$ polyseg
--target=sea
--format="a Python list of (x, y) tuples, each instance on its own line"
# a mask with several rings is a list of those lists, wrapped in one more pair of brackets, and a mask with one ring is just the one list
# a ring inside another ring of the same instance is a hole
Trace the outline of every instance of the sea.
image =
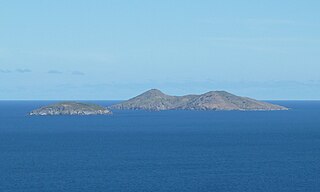
[[(114, 111), (113, 116), (27, 116), (28, 112), (35, 108), (56, 102), (57, 101), (0, 101), (0, 192), (129, 192), (320, 192), (320, 101), (270, 101), (288, 107), (289, 111), (250, 112), (238, 111), (162, 111), (158, 112), (138, 111)], [(118, 101), (87, 101), (107, 106)]]

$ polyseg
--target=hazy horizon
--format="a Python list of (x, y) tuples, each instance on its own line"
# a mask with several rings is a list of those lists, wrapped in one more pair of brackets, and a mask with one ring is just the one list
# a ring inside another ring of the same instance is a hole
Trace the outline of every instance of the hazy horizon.
[(122, 100), (130, 98), (152, 88), (157, 88), (170, 95), (198, 94), (213, 90), (224, 90), (240, 96), (245, 96), (261, 100), (320, 100), (320, 53), (320, 22), (319, 1), (311, 0), (307, 3), (302, 1), (277, 1), (273, 0), (261, 2), (245, 0), (241, 1), (155, 1), (106, 1), (100, 0), (90, 1), (41, 1), (37, 0), (23, 1), (0, 1), (0, 82), (0, 100)]

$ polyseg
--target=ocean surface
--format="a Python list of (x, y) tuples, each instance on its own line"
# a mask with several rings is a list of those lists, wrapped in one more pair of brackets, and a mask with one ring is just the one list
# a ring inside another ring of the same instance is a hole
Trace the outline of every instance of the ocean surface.
[[(0, 192), (80, 192), (84, 191), (97, 192), (235, 192), (320, 192), (320, 101), (281, 101), (273, 102), (289, 107), (290, 111), (259, 112), (215, 111), (171, 111), (155, 112), (133, 111), (115, 111), (113, 116), (48, 116), (44, 117), (26, 116), (30, 110), (54, 102), (52, 101), (0, 101)], [(89, 101), (108, 106), (113, 101)]]

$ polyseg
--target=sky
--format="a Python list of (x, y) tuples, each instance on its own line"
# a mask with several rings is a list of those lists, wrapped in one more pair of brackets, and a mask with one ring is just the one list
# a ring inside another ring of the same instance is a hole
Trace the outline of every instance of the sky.
[(264, 100), (320, 100), (320, 0), (264, 0), (192, 0), (153, 0), (54, 0), (0, 0), (0, 100), (116, 100), (127, 99), (151, 88), (157, 88), (170, 95), (198, 94), (213, 90), (225, 90), (238, 95)]

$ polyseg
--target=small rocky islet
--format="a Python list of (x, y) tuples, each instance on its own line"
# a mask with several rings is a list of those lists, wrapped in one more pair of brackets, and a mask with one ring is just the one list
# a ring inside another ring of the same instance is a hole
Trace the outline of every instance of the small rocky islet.
[(112, 114), (111, 110), (144, 110), (151, 111), (174, 110), (207, 110), (230, 111), (234, 110), (243, 111), (270, 111), (289, 110), (286, 107), (265, 102), (260, 101), (246, 97), (242, 97), (234, 95), (225, 91), (213, 91), (198, 95), (173, 96), (165, 94), (159, 90), (155, 89), (151, 89), (131, 99), (108, 107), (108, 108), (93, 104), (74, 102), (63, 102), (39, 108), (30, 112), (29, 115), (42, 115), (40, 116), (49, 115), (110, 115)]
[(41, 116), (50, 115), (111, 115), (112, 113), (111, 111), (104, 107), (95, 104), (91, 104), (75, 102), (61, 102), (59, 103), (39, 108), (30, 112), (29, 115), (37, 115)]

